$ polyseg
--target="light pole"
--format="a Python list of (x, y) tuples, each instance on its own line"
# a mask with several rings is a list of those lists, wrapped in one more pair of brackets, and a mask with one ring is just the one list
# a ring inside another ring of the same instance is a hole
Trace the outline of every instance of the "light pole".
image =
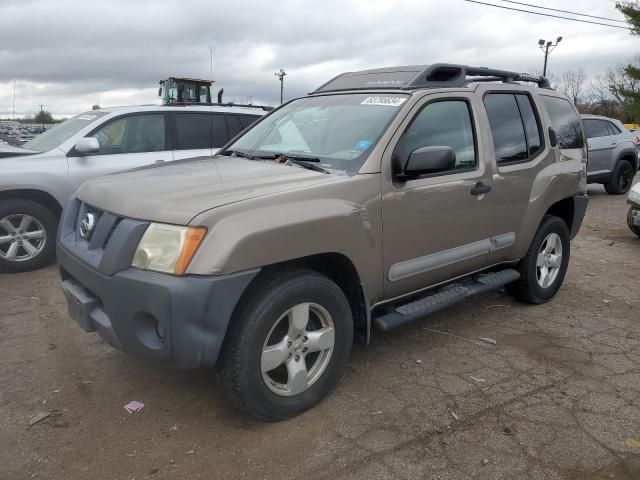
[(544, 39), (540, 39), (538, 43), (540, 48), (544, 53), (544, 58), (543, 77), (546, 77), (548, 58), (549, 54), (555, 49), (562, 40), (563, 36), (559, 36), (556, 40), (555, 44), (551, 41), (545, 41)]
[(280, 82), (280, 104), (283, 104), (283, 83), (285, 75), (287, 75), (285, 71), (281, 68), (279, 71), (274, 73), (274, 74), (278, 79)]

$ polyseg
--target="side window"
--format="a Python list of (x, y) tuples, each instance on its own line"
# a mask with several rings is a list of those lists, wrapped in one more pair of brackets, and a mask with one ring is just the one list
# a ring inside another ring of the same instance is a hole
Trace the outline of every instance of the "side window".
[(527, 147), (530, 159), (542, 150), (541, 134), (540, 133), (539, 124), (530, 97), (527, 95), (517, 93), (516, 98), (525, 130), (527, 143)]
[(514, 94), (504, 94), (489, 94), (485, 96), (484, 102), (489, 120), (497, 160), (498, 164), (521, 161), (529, 159), (526, 136), (519, 108)]
[(615, 125), (611, 122), (606, 121), (607, 126), (610, 131), (610, 135), (617, 135), (621, 133), (620, 129)]
[(236, 115), (228, 114), (225, 115), (227, 122), (229, 137), (230, 138), (234, 137), (243, 130), (243, 129)]
[(260, 118), (260, 116), (252, 115), (238, 115), (241, 125), (243, 129), (246, 128), (251, 125), (255, 122)]
[(416, 149), (428, 146), (449, 146), (455, 151), (456, 155), (455, 167), (452, 171), (472, 169), (477, 165), (471, 114), (467, 102), (462, 100), (447, 100), (430, 103), (419, 112), (405, 132), (398, 145), (400, 155), (407, 157)]
[(564, 149), (568, 149), (583, 148), (584, 142), (582, 128), (580, 120), (570, 102), (563, 98), (540, 95), (551, 120), (552, 126), (556, 134), (559, 148)]
[(114, 154), (152, 152), (166, 150), (165, 137), (165, 123), (163, 114), (150, 114), (148, 115), (134, 115), (120, 118), (108, 123), (93, 134), (100, 146), (98, 154)]
[(212, 117), (212, 124), (213, 146), (215, 148), (219, 148), (228, 142), (229, 138), (227, 131), (226, 121), (223, 114), (215, 114), (210, 117)]
[(204, 149), (211, 148), (212, 143), (211, 116), (206, 113), (175, 113), (176, 136), (175, 147), (177, 150), (200, 149)]
[(607, 128), (607, 125), (604, 121), (592, 119), (585, 119), (583, 122), (584, 127), (587, 138), (596, 138), (610, 135), (611, 134)]

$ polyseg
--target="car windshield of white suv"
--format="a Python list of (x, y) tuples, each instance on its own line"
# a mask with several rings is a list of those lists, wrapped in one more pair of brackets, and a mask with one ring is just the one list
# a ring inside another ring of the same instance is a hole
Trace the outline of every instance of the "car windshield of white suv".
[(270, 115), (249, 130), (221, 153), (228, 155), (234, 154), (255, 159), (285, 159), (309, 167), (309, 162), (315, 162), (313, 169), (353, 172), (358, 171), (369, 153), (409, 96), (401, 94), (344, 94), (301, 98), (293, 101)]
[(90, 111), (75, 116), (51, 128), (23, 145), (23, 148), (39, 152), (44, 152), (52, 149), (60, 145), (81, 130), (109, 112)]

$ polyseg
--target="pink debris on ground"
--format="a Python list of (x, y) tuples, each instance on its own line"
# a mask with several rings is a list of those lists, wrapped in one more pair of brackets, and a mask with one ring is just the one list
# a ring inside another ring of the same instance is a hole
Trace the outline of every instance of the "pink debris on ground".
[(123, 407), (129, 413), (139, 412), (139, 411), (143, 409), (145, 405), (141, 402), (136, 401), (132, 401)]

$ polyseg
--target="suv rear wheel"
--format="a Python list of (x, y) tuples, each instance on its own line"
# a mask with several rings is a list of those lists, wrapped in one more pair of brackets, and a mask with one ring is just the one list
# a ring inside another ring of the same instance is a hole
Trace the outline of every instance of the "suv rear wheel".
[(252, 286), (249, 296), (234, 316), (221, 353), (218, 372), (225, 395), (240, 409), (258, 418), (271, 421), (284, 419), (302, 412), (317, 403), (334, 388), (344, 372), (351, 351), (353, 332), (352, 316), (348, 301), (340, 288), (325, 276), (309, 270), (295, 270), (262, 279)]
[(620, 160), (616, 165), (611, 179), (609, 183), (605, 184), (605, 189), (609, 194), (620, 195), (627, 193), (632, 186), (634, 175), (634, 169), (631, 163), (626, 160)]
[(570, 252), (570, 240), (568, 227), (562, 219), (550, 215), (546, 215), (538, 229), (527, 254), (518, 265), (518, 269), (521, 275), (521, 279), (506, 286), (508, 292), (519, 300), (535, 304), (545, 303), (552, 298), (560, 288), (567, 270)]
[(56, 216), (48, 209), (40, 204), (31, 200), (21, 199), (13, 199), (0, 202), (0, 272), (23, 272), (40, 268), (51, 262), (55, 255), (55, 238), (57, 226)]

